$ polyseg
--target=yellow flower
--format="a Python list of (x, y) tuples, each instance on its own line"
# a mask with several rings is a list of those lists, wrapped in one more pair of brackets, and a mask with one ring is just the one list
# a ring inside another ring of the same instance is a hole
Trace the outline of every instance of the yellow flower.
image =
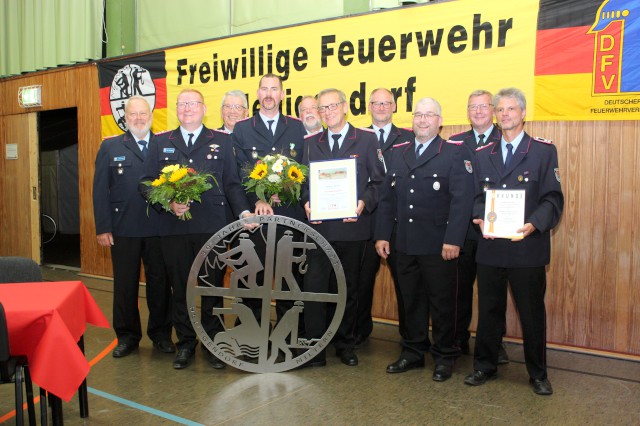
[(181, 167), (179, 165), (175, 164), (176, 165), (172, 165), (166, 166), (164, 167), (161, 172), (164, 173), (168, 173), (176, 171)]
[(152, 186), (156, 187), (160, 186), (166, 182), (166, 180), (164, 176), (161, 176), (157, 179), (156, 179), (152, 182)]
[(261, 164), (257, 164), (251, 173), (249, 177), (252, 179), (259, 180), (265, 177), (267, 173), (268, 169), (267, 165), (263, 163), (259, 163)]
[(169, 178), (169, 181), (174, 183), (177, 182), (187, 175), (188, 171), (187, 168), (179, 168), (179, 169), (173, 172)]
[(296, 168), (298, 167), (292, 165), (288, 170), (288, 175), (289, 179), (296, 182), (301, 183), (304, 181), (304, 176), (300, 169)]

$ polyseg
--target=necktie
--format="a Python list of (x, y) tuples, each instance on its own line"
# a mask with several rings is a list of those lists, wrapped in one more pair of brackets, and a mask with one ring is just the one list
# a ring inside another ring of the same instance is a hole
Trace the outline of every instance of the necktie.
[(479, 134), (478, 136), (478, 140), (477, 145), (479, 146), (483, 146), (484, 142), (485, 135), (483, 134)]
[(141, 147), (142, 148), (141, 150), (143, 158), (146, 158), (148, 153), (147, 142), (148, 141), (142, 140), (141, 140), (137, 142)]
[(384, 142), (384, 129), (379, 129), (379, 133), (380, 133), (378, 141), (381, 148), (383, 146)]
[(506, 169), (508, 167), (510, 163), (513, 158), (513, 147), (511, 143), (507, 143), (506, 145), (507, 149), (507, 153), (504, 164)]
[(416, 159), (418, 159), (422, 153), (425, 145), (423, 144), (418, 144), (415, 151), (416, 157)]
[(192, 133), (190, 133), (188, 134), (189, 138), (187, 142), (187, 146), (190, 150), (193, 146), (193, 138), (194, 134)]
[(338, 154), (339, 146), (339, 140), (341, 136), (340, 134), (333, 134), (332, 137), (334, 141), (333, 144), (331, 151), (334, 158), (337, 158)]
[(272, 126), (275, 120), (267, 120), (269, 127), (269, 131), (272, 137), (274, 134), (272, 128)]

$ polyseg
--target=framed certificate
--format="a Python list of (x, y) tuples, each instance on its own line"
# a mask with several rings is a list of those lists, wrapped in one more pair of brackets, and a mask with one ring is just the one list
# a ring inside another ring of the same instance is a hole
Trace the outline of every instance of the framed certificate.
[(311, 210), (310, 221), (321, 221), (356, 217), (356, 211), (358, 203), (357, 184), (357, 170), (355, 158), (312, 162), (309, 166), (309, 176), (310, 206)]
[(484, 219), (484, 235), (497, 238), (518, 239), (524, 238), (522, 233), (515, 232), (524, 226), (525, 204), (525, 190), (508, 190), (490, 189), (486, 191), (486, 199)]

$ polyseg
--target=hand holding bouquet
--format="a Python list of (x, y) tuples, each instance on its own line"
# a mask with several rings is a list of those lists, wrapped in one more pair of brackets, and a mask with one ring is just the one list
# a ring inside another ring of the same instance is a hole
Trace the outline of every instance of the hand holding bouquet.
[(281, 203), (288, 205), (299, 202), (300, 196), (300, 188), (305, 179), (308, 174), (308, 168), (285, 156), (280, 154), (274, 154), (259, 158), (255, 165), (250, 171), (248, 180), (243, 184), (248, 192), (254, 192), (260, 200), (267, 202), (271, 205), (279, 199)]
[[(170, 207), (171, 202), (183, 204), (189, 204), (193, 201), (201, 202), (201, 194), (213, 187), (209, 180), (212, 180), (217, 186), (217, 182), (212, 174), (203, 173), (199, 173), (192, 168), (175, 164), (167, 166), (163, 168), (159, 177), (152, 181), (144, 181), (143, 184), (149, 187), (146, 196), (150, 203), (158, 203), (167, 211), (172, 211)], [(188, 209), (183, 215), (179, 216), (179, 220), (190, 220), (192, 216)]]

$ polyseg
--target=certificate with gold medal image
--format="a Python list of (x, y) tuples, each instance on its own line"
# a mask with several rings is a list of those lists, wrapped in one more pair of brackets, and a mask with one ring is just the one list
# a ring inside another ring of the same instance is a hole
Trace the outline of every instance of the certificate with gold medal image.
[(311, 210), (310, 221), (318, 221), (356, 217), (356, 211), (358, 203), (357, 195), (356, 158), (314, 162), (309, 163), (309, 174), (310, 206)]
[(524, 226), (525, 198), (525, 190), (507, 190), (491, 189), (486, 191), (486, 199), (484, 219), (484, 236), (488, 236), (496, 238), (517, 239), (523, 239), (523, 234), (516, 231)]

